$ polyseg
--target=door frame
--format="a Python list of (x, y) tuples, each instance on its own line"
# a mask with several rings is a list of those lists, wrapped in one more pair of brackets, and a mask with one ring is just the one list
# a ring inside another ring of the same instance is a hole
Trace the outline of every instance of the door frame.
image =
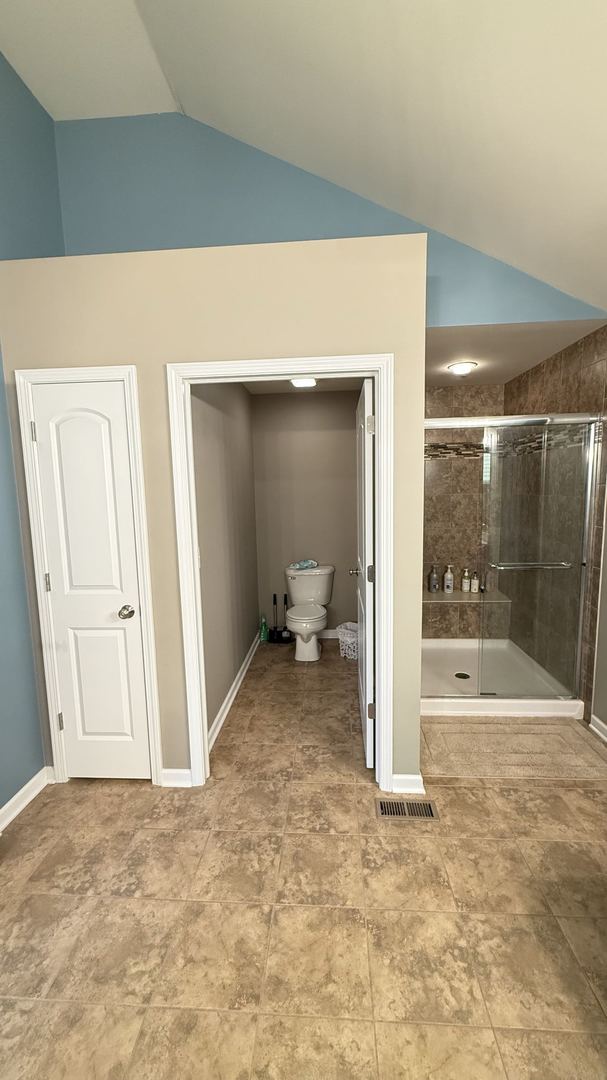
[(144, 676), (152, 784), (163, 784), (162, 754), (150, 567), (136, 367), (132, 365), (120, 366), (34, 369), (16, 370), (15, 375), (33, 556), (36, 589), (55, 781), (63, 782), (69, 779), (63, 732), (59, 728), (57, 719), (61, 709), (50, 600), (50, 594), (45, 587), (45, 574), (48, 570), (44, 526), (42, 496), (34, 429), (33, 387), (40, 384), (118, 382), (124, 386), (132, 491), (136, 557), (140, 599)]
[(167, 376), (178, 558), (192, 785), (202, 785), (210, 774), (205, 686), (204, 651), (196, 511), (191, 408), (191, 387), (196, 384), (286, 380), (298, 375), (310, 375), (319, 379), (357, 377), (374, 379), (375, 437), (375, 566), (376, 778), (381, 790), (393, 791), (393, 600), (394, 596), (393, 535), (394, 475), (394, 354), (384, 354), (325, 356), (167, 364)]

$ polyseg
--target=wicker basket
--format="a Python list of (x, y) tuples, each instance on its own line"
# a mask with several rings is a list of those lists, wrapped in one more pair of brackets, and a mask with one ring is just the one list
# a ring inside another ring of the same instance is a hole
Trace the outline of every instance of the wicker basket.
[(346, 622), (337, 627), (341, 657), (352, 660), (358, 660), (358, 623)]

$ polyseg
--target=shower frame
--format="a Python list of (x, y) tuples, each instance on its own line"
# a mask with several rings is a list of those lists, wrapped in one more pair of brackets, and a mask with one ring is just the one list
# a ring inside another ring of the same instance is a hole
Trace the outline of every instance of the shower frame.
[[(583, 529), (581, 549), (580, 598), (578, 623), (575, 680), (572, 696), (574, 700), (580, 697), (581, 689), (582, 651), (585, 605), (588, 581), (588, 566), (590, 539), (593, 527), (594, 497), (599, 458), (599, 442), (602, 431), (602, 415), (573, 413), (569, 414), (528, 414), (516, 415), (428, 418), (424, 419), (424, 430), (475, 429), (536, 426), (546, 428), (559, 425), (583, 425), (587, 427), (585, 454), (586, 460)], [(485, 704), (488, 700), (480, 694), (477, 698), (467, 697), (461, 699), (467, 702), (482, 700)], [(520, 702), (525, 699), (513, 697), (512, 701)], [(428, 696), (424, 700), (432, 701), (434, 697)], [(453, 701), (453, 698), (444, 698), (443, 701)]]

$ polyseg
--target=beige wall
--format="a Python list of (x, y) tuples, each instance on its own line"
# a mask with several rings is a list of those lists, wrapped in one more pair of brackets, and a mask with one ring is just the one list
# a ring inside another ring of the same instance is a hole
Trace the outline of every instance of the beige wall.
[(164, 762), (166, 768), (188, 767), (186, 713), (165, 367), (166, 363), (389, 352), (395, 355), (395, 442), (394, 767), (396, 772), (416, 772), (419, 764), (419, 731), (421, 598), (418, 579), (422, 553), (426, 236), (421, 234), (292, 243), (85, 256), (0, 263), (0, 337), (14, 425), (14, 368), (136, 364), (138, 373), (156, 635)]
[(335, 628), (341, 621), (356, 620), (356, 591), (347, 568), (356, 565), (356, 409), (359, 393), (355, 391), (252, 395), (259, 590), (259, 608), (270, 618), (272, 593), (279, 592), (279, 604), (286, 589), (283, 569), (292, 561), (307, 557), (336, 567), (332, 599), (328, 611), (328, 628)]
[(255, 636), (258, 625), (258, 589), (252, 443), (251, 397), (244, 388), (236, 384), (195, 386), (192, 393), (192, 423), (199, 546), (201, 558), (201, 592), (208, 726), (213, 723)]

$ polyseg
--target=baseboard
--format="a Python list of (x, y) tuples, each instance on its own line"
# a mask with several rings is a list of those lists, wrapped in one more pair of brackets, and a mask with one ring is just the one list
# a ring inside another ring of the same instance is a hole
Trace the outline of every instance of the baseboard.
[(607, 743), (607, 723), (606, 723), (593, 714), (591, 718), (590, 729), (603, 741)]
[(209, 730), (208, 737), (209, 751), (212, 748), (219, 734), (235, 698), (248, 670), (259, 643), (259, 637), (256, 635), (232, 684)]
[(338, 639), (339, 633), (337, 629), (327, 629), (320, 631), (317, 635), (319, 639)]
[(415, 774), (393, 774), (392, 783), (392, 792), (402, 794), (412, 794), (421, 795), (425, 794), (425, 788), (423, 779), (421, 773)]
[(28, 804), (49, 784), (54, 782), (54, 768), (50, 766), (45, 766), (37, 773), (6, 803), (0, 809), (0, 832), (25, 809)]
[(583, 719), (584, 709), (583, 701), (576, 699), (519, 699), (499, 698), (490, 696), (476, 697), (455, 697), (436, 698), (426, 697), (421, 699), (421, 717), (460, 716), (505, 716), (528, 717), (553, 717), (558, 716)]
[(191, 769), (163, 769), (161, 773), (161, 786), (166, 787), (192, 787)]

